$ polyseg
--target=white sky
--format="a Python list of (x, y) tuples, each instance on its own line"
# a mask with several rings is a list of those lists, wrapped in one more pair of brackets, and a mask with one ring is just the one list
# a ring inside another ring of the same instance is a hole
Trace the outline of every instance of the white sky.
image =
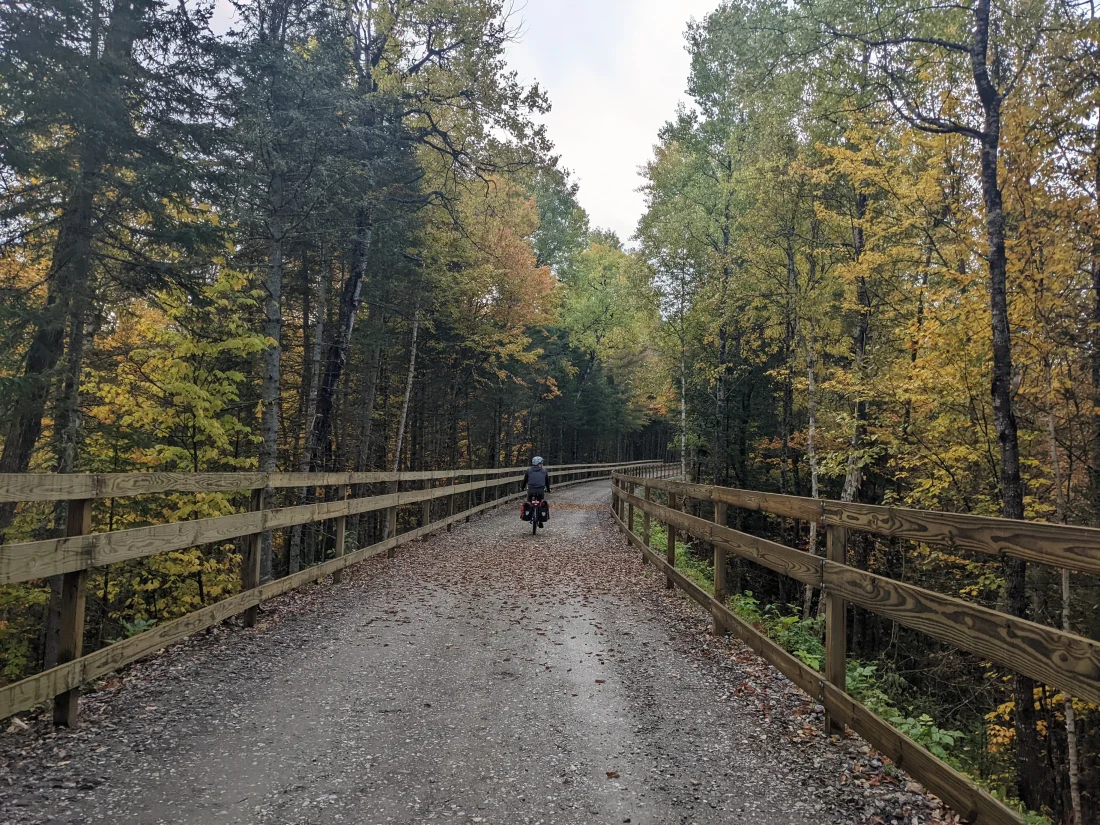
[(719, 0), (517, 0), (515, 15), (523, 21), (521, 41), (509, 48), (509, 62), (524, 81), (536, 80), (549, 95), (553, 108), (544, 121), (563, 165), (573, 170), (580, 184), (579, 201), (590, 214), (593, 225), (615, 230), (622, 241), (628, 242), (644, 209), (638, 168), (650, 159), (659, 127), (673, 116), (678, 102), (684, 99), (689, 66), (683, 35), (690, 18), (700, 19), (717, 7)]

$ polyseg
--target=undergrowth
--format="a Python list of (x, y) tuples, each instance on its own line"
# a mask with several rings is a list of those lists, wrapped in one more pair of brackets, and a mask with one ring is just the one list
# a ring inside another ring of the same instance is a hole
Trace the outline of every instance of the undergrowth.
[[(848, 693), (871, 711), (951, 766), (965, 773), (999, 799), (1019, 811), (1028, 825), (1049, 825), (1050, 820), (1023, 809), (1016, 800), (1008, 798), (1001, 783), (981, 779), (971, 756), (982, 728), (979, 723), (971, 734), (938, 726), (933, 715), (935, 708), (923, 707), (904, 698), (910, 686), (888, 663), (865, 661), (851, 658), (846, 661), (846, 687)], [(764, 634), (814, 670), (822, 671), (825, 657), (824, 634), (824, 617), (802, 618), (799, 605), (761, 604), (750, 590), (729, 597), (727, 606), (742, 620)], [(713, 566), (710, 560), (694, 552), (690, 544), (678, 539), (676, 543), (676, 569), (713, 597)], [(651, 544), (655, 552), (662, 553), (667, 546), (667, 533), (660, 524), (651, 527)]]
[[(847, 659), (847, 692), (877, 715), (942, 759), (961, 768), (961, 744), (965, 738), (963, 731), (940, 728), (930, 714), (912, 706), (905, 706), (896, 698), (903, 694), (907, 686), (902, 677), (882, 667), (879, 663)], [(730, 597), (727, 604), (737, 616), (763, 633), (815, 671), (822, 671), (825, 657), (823, 616), (803, 618), (797, 605), (760, 604), (750, 590)], [(676, 569), (713, 596), (713, 565), (692, 551), (691, 546), (678, 540), (676, 548)], [(667, 547), (667, 533), (660, 526), (651, 531), (653, 547)]]

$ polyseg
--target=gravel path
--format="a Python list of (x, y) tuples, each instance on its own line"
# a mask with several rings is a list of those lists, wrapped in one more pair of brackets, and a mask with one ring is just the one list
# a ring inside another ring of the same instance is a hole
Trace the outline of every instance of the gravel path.
[(137, 665), (84, 700), (85, 724), (77, 731), (53, 732), (43, 720), (14, 726), (0, 738), (0, 823), (257, 823), (263, 825), (382, 824), (436, 822), (556, 825), (710, 823), (781, 825), (951, 822), (955, 819), (903, 778), (894, 779), (859, 739), (832, 740), (820, 734), (823, 719), (807, 698), (738, 643), (707, 636), (707, 616), (681, 595), (670, 593), (614, 531), (607, 513), (611, 488), (605, 483), (570, 488), (552, 497), (552, 520), (537, 538), (509, 506), (355, 569), (343, 585), (308, 587), (270, 605), (256, 630), (224, 625)]

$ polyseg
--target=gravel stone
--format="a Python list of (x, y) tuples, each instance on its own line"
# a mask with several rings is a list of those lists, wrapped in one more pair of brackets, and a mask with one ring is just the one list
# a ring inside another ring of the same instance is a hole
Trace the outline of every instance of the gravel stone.
[(737, 641), (709, 636), (709, 617), (681, 593), (671, 592), (616, 531), (609, 516), (610, 486), (605, 482), (571, 487), (551, 497), (551, 521), (536, 537), (510, 505), (400, 549), (396, 559), (375, 558), (355, 568), (341, 585), (309, 586), (265, 605), (258, 627), (246, 630), (230, 621), (132, 666), (82, 699), (83, 725), (74, 731), (53, 731), (46, 714), (25, 719), (0, 737), (0, 823), (197, 823), (255, 823), (259, 825), (381, 825), (434, 822), (510, 825), (676, 824), (815, 825), (822, 823), (954, 823), (958, 818), (854, 737), (826, 737), (821, 708)]

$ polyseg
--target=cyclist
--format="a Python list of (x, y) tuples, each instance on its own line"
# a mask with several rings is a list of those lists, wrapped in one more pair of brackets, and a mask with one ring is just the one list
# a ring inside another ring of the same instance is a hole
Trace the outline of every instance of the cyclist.
[(531, 466), (525, 472), (522, 482), (522, 488), (528, 492), (528, 501), (532, 500), (537, 493), (538, 498), (542, 498), (542, 494), (550, 492), (551, 488), (551, 482), (549, 474), (545, 467), (543, 457), (536, 456), (532, 459)]
[(522, 488), (527, 490), (527, 502), (536, 502), (531, 509), (532, 532), (534, 533), (544, 525), (544, 519), (547, 514), (544, 494), (550, 491), (551, 483), (549, 474), (544, 465), (542, 457), (536, 456), (532, 459), (531, 465), (525, 473), (522, 482)]

